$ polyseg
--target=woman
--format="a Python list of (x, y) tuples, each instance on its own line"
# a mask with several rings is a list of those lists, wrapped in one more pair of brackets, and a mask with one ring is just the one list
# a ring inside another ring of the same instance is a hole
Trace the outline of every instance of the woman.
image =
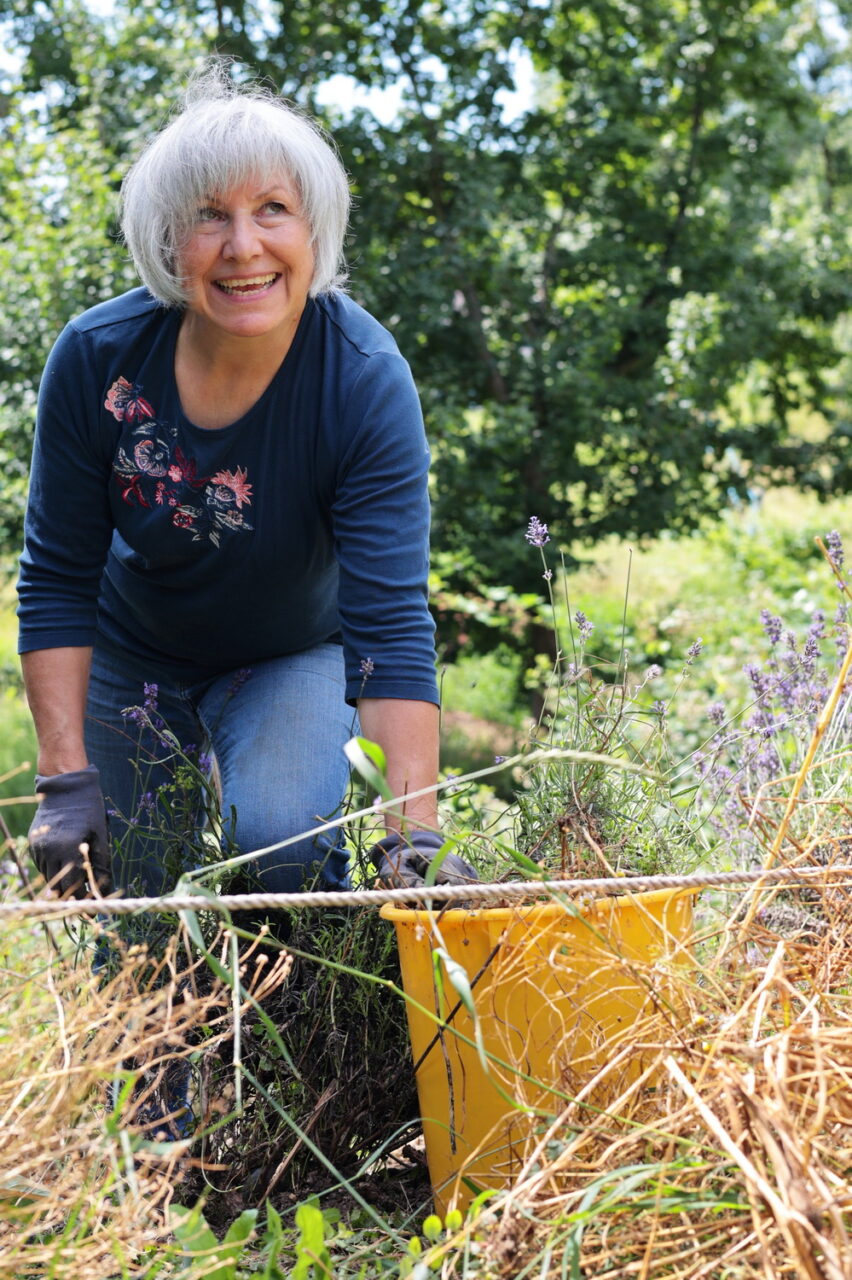
[[(427, 446), (411, 374), (388, 332), (341, 291), (339, 271), (349, 200), (345, 171), (318, 128), (269, 93), (240, 90), (216, 67), (193, 86), (183, 111), (147, 146), (123, 185), (123, 233), (144, 286), (90, 309), (67, 326), (49, 358), (42, 383), (19, 594), (20, 646), (26, 689), (37, 731), (40, 805), (29, 835), (36, 864), (57, 889), (86, 897), (92, 883), (161, 894), (170, 887), (160, 831), (177, 755), (151, 736), (152, 715), (189, 751), (211, 748), (219, 766), (223, 814), (235, 814), (232, 836), (240, 851), (265, 850), (339, 813), (349, 774), (343, 751), (358, 713), (361, 732), (385, 750), (389, 785), (400, 798), (435, 785), (438, 759), (438, 706), (431, 621), (426, 602), (428, 543)], [(414, 884), (441, 843), (434, 793), (405, 801), (375, 852), (381, 876), (392, 883)], [(255, 870), (269, 891), (296, 891), (316, 862), (328, 887), (348, 884), (339, 833), (261, 853)], [(441, 878), (469, 871), (450, 857)], [(110, 874), (105, 799), (115, 853)]]

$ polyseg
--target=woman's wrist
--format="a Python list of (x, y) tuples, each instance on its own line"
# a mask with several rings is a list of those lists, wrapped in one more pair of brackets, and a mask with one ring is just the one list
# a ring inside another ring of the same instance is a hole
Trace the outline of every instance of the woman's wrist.
[(40, 742), (37, 758), (37, 773), (45, 777), (74, 772), (87, 768), (89, 764), (88, 755), (83, 742)]
[(89, 766), (89, 761), (87, 756), (84, 752), (81, 756), (70, 755), (66, 756), (39, 755), (37, 761), (37, 773), (44, 777), (51, 777), (83, 770)]

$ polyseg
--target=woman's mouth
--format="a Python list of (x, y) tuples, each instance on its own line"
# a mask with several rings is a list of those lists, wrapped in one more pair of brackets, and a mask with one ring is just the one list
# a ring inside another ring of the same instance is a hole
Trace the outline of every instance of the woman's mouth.
[(228, 278), (217, 280), (214, 283), (219, 290), (230, 295), (249, 295), (262, 292), (275, 283), (279, 277), (279, 273), (266, 273), (266, 274), (245, 278)]

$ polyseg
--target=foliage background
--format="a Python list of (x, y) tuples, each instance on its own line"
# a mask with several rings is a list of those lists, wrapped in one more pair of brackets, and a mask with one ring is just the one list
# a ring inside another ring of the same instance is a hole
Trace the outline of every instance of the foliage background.
[[(240, 60), (234, 75), (260, 74), (331, 128), (352, 178), (356, 207), (348, 253), (353, 294), (393, 330), (417, 377), (435, 455), (436, 595), (446, 653), (453, 655), (460, 635), (528, 650), (536, 641), (505, 595), (528, 590), (528, 566), (521, 531), (534, 513), (566, 548), (613, 533), (634, 538), (689, 528), (736, 497), (785, 480), (825, 494), (848, 491), (851, 474), (848, 355), (850, 141), (849, 0), (559, 0), (547, 5), (500, 1), (350, 0), (331, 9), (314, 1), (171, 0), (93, 5), (70, 0), (0, 0), (4, 48), (0, 107), (1, 265), (6, 288), (0, 330), (0, 460), (4, 472), (0, 549), (18, 549), (34, 401), (44, 357), (62, 324), (79, 310), (135, 283), (114, 226), (120, 176), (143, 140), (164, 121), (187, 78), (214, 50)], [(478, 621), (470, 598), (486, 600), (485, 622)]]

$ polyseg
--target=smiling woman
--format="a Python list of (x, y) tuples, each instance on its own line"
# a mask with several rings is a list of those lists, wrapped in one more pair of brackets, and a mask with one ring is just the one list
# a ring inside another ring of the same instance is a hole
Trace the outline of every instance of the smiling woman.
[(189, 87), (186, 109), (145, 150), (126, 177), (122, 190), (122, 228), (141, 277), (153, 294), (169, 304), (182, 305), (188, 301), (180, 270), (180, 250), (199, 229), (199, 216), (218, 224), (223, 196), (239, 188), (249, 188), (254, 195), (282, 201), (288, 213), (298, 212), (307, 224), (315, 258), (309, 293), (316, 296), (343, 284), (342, 251), (350, 203), (347, 177), (330, 141), (315, 123), (271, 94), (238, 92), (218, 68)]
[(186, 300), (186, 314), (178, 336), (175, 370), (180, 399), (187, 415), (199, 426), (220, 427), (241, 417), (265, 391), (291, 345), (310, 293), (315, 267), (311, 229), (302, 209), (301, 197), (292, 182), (283, 177), (271, 186), (257, 179), (215, 197), (198, 211), (196, 224), (175, 255)]
[[(283, 181), (268, 191), (257, 190), (257, 183), (246, 184), (223, 194), (215, 203), (200, 210), (193, 233), (179, 251), (177, 258), (189, 313), (195, 316), (209, 315), (211, 324), (242, 334), (282, 336), (276, 332), (283, 324), (288, 341), (308, 298), (315, 268), (311, 232), (296, 191)], [(255, 304), (260, 304), (255, 325), (247, 318), (255, 315)]]
[[(175, 754), (150, 741), (127, 709), (146, 699), (184, 749), (216, 754), (230, 843), (243, 853), (263, 849), (253, 865), (260, 884), (277, 892), (299, 890), (316, 863), (321, 883), (347, 885), (347, 858), (336, 832), (310, 835), (275, 849), (339, 812), (349, 775), (343, 747), (357, 725), (384, 749), (396, 805), (374, 859), (383, 877), (408, 884), (441, 846), (434, 795), (413, 796), (436, 784), (438, 719), (432, 622), (427, 608), (429, 455), (412, 375), (388, 331), (341, 292), (341, 255), (349, 201), (346, 175), (333, 147), (312, 123), (267, 91), (238, 89), (220, 64), (190, 88), (186, 105), (138, 158), (123, 185), (123, 230), (144, 286), (96, 307), (69, 323), (51, 354), (42, 384), (20, 591), (20, 649), (38, 737), (41, 803), (30, 837), (38, 866), (64, 890), (86, 892), (84, 850), (100, 883), (158, 893), (169, 887), (161, 833)], [(438, 878), (470, 874), (448, 857)]]

